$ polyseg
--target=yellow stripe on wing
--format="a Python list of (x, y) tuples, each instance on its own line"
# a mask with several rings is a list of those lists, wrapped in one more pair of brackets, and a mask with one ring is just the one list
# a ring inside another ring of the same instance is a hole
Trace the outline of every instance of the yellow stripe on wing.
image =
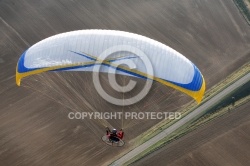
[(121, 69), (125, 71), (127, 71), (147, 78), (161, 83), (168, 86), (178, 90), (184, 93), (185, 93), (193, 98), (198, 102), (196, 103), (200, 103), (205, 92), (205, 81), (202, 75), (203, 82), (201, 87), (199, 91), (194, 91), (186, 89), (169, 82), (162, 79), (137, 70), (131, 69), (125, 66), (119, 66), (109, 61), (111, 60), (115, 60), (114, 58), (105, 60), (97, 59), (99, 58), (89, 55), (87, 55), (96, 60), (97, 61), (80, 63), (65, 65), (61, 65), (57, 66), (49, 67), (38, 69), (31, 71), (23, 73), (19, 73), (17, 69), (16, 70), (16, 83), (19, 87), (22, 78), (32, 75), (37, 74), (48, 71), (56, 70), (69, 67), (73, 67), (90, 65), (99, 64), (106, 64), (106, 65)]
[(184, 93), (185, 93), (193, 98), (198, 102), (196, 103), (200, 103), (202, 99), (205, 92), (205, 81), (203, 77), (202, 75), (202, 81), (203, 79), (202, 85), (199, 91), (195, 91), (189, 90), (174, 84), (170, 82), (164, 80), (160, 78), (152, 76), (146, 73), (132, 69), (127, 68), (129, 67), (121, 66), (118, 67), (118, 66), (111, 63), (107, 61), (103, 61), (103, 63), (114, 67), (117, 67), (126, 71), (137, 74), (161, 83), (168, 86), (178, 90)]

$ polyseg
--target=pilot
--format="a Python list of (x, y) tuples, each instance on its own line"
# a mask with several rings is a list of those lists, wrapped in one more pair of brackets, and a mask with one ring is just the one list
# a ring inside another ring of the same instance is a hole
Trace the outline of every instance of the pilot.
[(115, 136), (116, 138), (117, 134), (117, 130), (114, 128), (111, 133), (110, 135), (113, 136)]

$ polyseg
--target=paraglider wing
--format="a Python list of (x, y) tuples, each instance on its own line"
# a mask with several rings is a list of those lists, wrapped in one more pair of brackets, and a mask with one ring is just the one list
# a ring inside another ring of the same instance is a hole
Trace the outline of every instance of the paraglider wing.
[[(169, 86), (187, 94), (195, 99), (198, 103), (201, 101), (205, 91), (205, 81), (200, 71), (190, 60), (171, 48), (161, 43), (143, 36), (131, 33), (111, 30), (80, 30), (56, 35), (43, 40), (28, 48), (21, 56), (17, 64), (16, 73), (16, 82), (19, 87), (20, 85), (21, 79), (30, 75), (36, 74), (48, 71), (93, 71), (93, 66), (98, 65), (103, 66), (99, 72), (109, 72), (109, 67), (114, 67), (118, 69), (118, 74), (127, 75), (154, 80), (163, 84)], [(153, 76), (149, 76), (145, 67), (142, 63), (137, 55), (133, 54), (133, 48), (137, 48), (147, 55), (153, 67), (154, 72)], [(115, 46), (119, 47), (125, 45), (132, 49), (130, 50), (122, 51), (104, 60), (102, 59), (98, 59), (98, 56), (108, 49)], [(122, 61), (129, 61), (127, 60), (133, 61), (136, 65), (136, 69), (131, 69), (127, 67), (117, 65)]]

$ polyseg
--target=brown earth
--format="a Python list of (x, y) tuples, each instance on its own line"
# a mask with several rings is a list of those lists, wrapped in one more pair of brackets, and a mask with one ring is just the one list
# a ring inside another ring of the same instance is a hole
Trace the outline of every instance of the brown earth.
[[(132, 106), (122, 108), (108, 103), (98, 95), (93, 86), (90, 73), (65, 72), (61, 73), (46, 73), (24, 79), (20, 88), (15, 85), (15, 69), (17, 61), (23, 51), (37, 42), (49, 36), (68, 31), (83, 29), (117, 29), (137, 33), (165, 43), (183, 54), (197, 65), (205, 77), (207, 86), (209, 88), (238, 68), (250, 60), (249, 51), (250, 47), (250, 30), (238, 10), (231, 1), (206, 0), (198, 1), (192, 0), (188, 1), (184, 0), (132, 1), (117, 0), (113, 1), (62, 0), (54, 1), (44, 0), (40, 1), (24, 0), (0, 0), (0, 109), (0, 165), (100, 165), (112, 160), (116, 155), (127, 150), (133, 144), (128, 142), (158, 122), (154, 120), (92, 120), (88, 119), (82, 120), (71, 120), (67, 117), (70, 111), (83, 111), (87, 112), (94, 111), (107, 111), (111, 112), (120, 111), (175, 111), (189, 101), (189, 97), (162, 85), (155, 83), (149, 95), (142, 101)], [(100, 140), (106, 125), (125, 129), (125, 138), (126, 144), (124, 148), (113, 148), (105, 145)], [(122, 98), (121, 94), (117, 95), (109, 88), (105, 75), (102, 75), (102, 81), (108, 92)], [(143, 81), (139, 80), (139, 85), (135, 91), (139, 91)], [(118, 78), (121, 82), (124, 78)]]
[(132, 165), (154, 165), (157, 161), (157, 165), (171, 165), (175, 166), (188, 165), (197, 165), (201, 166), (206, 165), (219, 165), (236, 166), (242, 165), (246, 166), (250, 164), (249, 158), (250, 154), (249, 150), (250, 146), (250, 113), (249, 109), (250, 105), (250, 102), (249, 102), (233, 110), (229, 113), (203, 126), (181, 138), (167, 145), (163, 148), (151, 154), (134, 164)]

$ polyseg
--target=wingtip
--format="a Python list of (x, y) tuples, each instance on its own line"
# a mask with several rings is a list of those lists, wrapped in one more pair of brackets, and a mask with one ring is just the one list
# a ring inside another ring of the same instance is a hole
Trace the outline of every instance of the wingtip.
[(20, 86), (21, 82), (21, 79), (20, 78), (16, 78), (16, 85), (19, 86)]
[(200, 104), (203, 98), (205, 93), (206, 85), (204, 78), (203, 77), (203, 81), (202, 86), (198, 95), (197, 94), (197, 98), (195, 98), (196, 102), (199, 104)]
[(18, 72), (17, 70), (16, 73), (16, 85), (19, 86), (20, 86), (21, 82), (21, 77), (19, 73)]

